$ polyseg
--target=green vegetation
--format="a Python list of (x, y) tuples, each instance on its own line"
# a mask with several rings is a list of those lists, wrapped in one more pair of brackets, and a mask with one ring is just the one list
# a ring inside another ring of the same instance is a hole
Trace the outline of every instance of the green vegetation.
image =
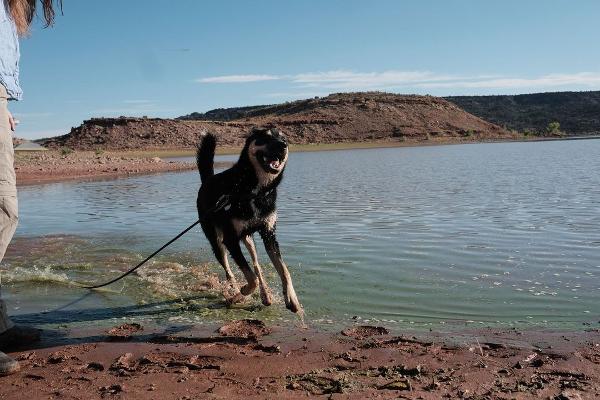
[(567, 92), (541, 93), (518, 95), (478, 96), (463, 96), (447, 97), (446, 99), (468, 112), (487, 121), (521, 132), (529, 131), (528, 136), (544, 136), (549, 134), (546, 130), (549, 122), (560, 121), (560, 129), (563, 135), (569, 136), (600, 135), (600, 114), (597, 109), (600, 102), (600, 91), (586, 91), (584, 92)]
[(549, 123), (546, 128), (546, 132), (548, 135), (555, 136), (563, 136), (564, 134), (565, 133), (561, 131), (560, 123), (556, 121)]
[(537, 131), (526, 128), (523, 132), (523, 136), (527, 137), (534, 136), (539, 136), (539, 133)]
[(66, 156), (74, 152), (74, 150), (70, 148), (66, 147), (64, 147), (60, 149), (60, 154), (64, 156)]

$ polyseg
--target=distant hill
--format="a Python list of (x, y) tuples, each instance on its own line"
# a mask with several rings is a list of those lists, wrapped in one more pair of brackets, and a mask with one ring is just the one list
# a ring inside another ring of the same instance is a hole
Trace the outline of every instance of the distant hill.
[(195, 113), (175, 119), (135, 118), (97, 118), (86, 121), (66, 135), (37, 141), (47, 147), (67, 146), (76, 149), (151, 149), (164, 148), (177, 149), (194, 147), (200, 134), (209, 131), (216, 132), (222, 145), (242, 145), (245, 136), (252, 126), (263, 125), (275, 125), (283, 130), (292, 144), (382, 141), (426, 140), (438, 138), (447, 138), (451, 140), (484, 140), (514, 138), (514, 134), (505, 129), (469, 114), (454, 104), (441, 98), (429, 96), (401, 95), (377, 92), (334, 94), (324, 97), (272, 105), (212, 110), (206, 113)]
[(560, 92), (512, 95), (482, 96), (454, 96), (445, 98), (468, 112), (481, 118), (499, 125), (522, 132), (527, 131), (543, 133), (550, 122), (559, 122), (563, 132), (570, 136), (585, 135), (600, 135), (600, 91), (589, 91), (587, 92)]
[(176, 118), (178, 120), (192, 120), (215, 121), (231, 121), (249, 117), (257, 111), (263, 109), (267, 109), (276, 105), (259, 105), (257, 106), (236, 107), (228, 108), (218, 108), (204, 113), (194, 112), (190, 114)]

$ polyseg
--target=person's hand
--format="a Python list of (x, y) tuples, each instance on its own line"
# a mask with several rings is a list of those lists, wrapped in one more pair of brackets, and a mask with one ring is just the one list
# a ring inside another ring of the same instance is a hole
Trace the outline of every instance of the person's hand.
[(11, 113), (8, 110), (8, 114), (9, 124), (12, 131), (15, 131), (16, 125), (15, 121)]

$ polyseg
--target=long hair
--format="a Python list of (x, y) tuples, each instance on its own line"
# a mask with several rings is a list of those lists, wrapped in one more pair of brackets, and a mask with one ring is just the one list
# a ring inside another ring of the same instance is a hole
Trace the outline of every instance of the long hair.
[[(24, 36), (28, 34), (31, 23), (36, 13), (37, 4), (37, 0), (7, 0), (8, 6), (13, 19), (17, 28), (17, 31), (20, 36)], [(62, 13), (62, 0), (39, 0), (40, 3), (43, 9), (45, 28), (53, 25), (55, 16), (54, 3), (56, 2)]]

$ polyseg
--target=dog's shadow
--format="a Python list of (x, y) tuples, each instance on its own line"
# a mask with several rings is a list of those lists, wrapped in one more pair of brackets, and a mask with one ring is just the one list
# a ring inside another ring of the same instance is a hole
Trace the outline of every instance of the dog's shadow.
[[(36, 313), (29, 313), (12, 316), (11, 319), (14, 323), (31, 326), (46, 324), (58, 325), (58, 328), (44, 328), (41, 341), (25, 347), (18, 347), (10, 350), (20, 351), (45, 348), (60, 345), (105, 342), (110, 339), (104, 332), (113, 326), (132, 321), (150, 321), (151, 325), (164, 326), (164, 321), (169, 321), (169, 316), (180, 314), (184, 312), (192, 313), (204, 310), (219, 310), (232, 309), (252, 312), (262, 309), (261, 305), (248, 303), (231, 306), (217, 296), (207, 295), (199, 295), (176, 299), (140, 304), (113, 307), (95, 308), (71, 308), (78, 303), (87, 300), (99, 293), (89, 292), (58, 308), (48, 311)], [(192, 329), (195, 325), (178, 322), (175, 326), (169, 322), (165, 329), (161, 328), (159, 333), (155, 332), (147, 334), (135, 335), (135, 341), (145, 341), (150, 342), (161, 336), (171, 335)], [(71, 329), (70, 325), (76, 325), (88, 322), (92, 323), (109, 320), (115, 320), (114, 324), (98, 323), (97, 329), (91, 328), (96, 334), (81, 337), (74, 337), (70, 335)], [(208, 304), (198, 305), (199, 300), (209, 300)]]

